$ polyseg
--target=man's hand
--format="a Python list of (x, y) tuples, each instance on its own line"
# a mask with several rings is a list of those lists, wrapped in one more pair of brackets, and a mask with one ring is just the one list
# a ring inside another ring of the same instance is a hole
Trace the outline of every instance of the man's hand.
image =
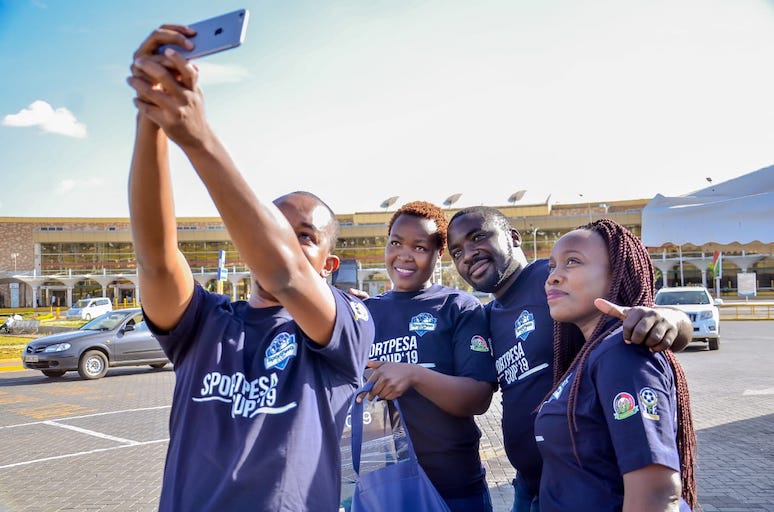
[(368, 299), (370, 296), (366, 291), (356, 288), (349, 288), (348, 291), (349, 294), (354, 296), (362, 300)]
[[(610, 302), (604, 299), (597, 298), (594, 305), (603, 313), (621, 319), (623, 323), (623, 332), (625, 343), (644, 344), (653, 352), (663, 351), (671, 347), (677, 338), (685, 338), (680, 335), (682, 327), (673, 321), (677, 310), (667, 310), (640, 306), (634, 307), (623, 307)], [(690, 322), (684, 313), (679, 312), (685, 317), (685, 321)], [(680, 351), (685, 345), (679, 347)]]
[(134, 101), (140, 114), (162, 128), (168, 137), (182, 147), (195, 147), (203, 144), (209, 135), (209, 129), (204, 112), (204, 101), (202, 92), (198, 85), (198, 68), (174, 50), (168, 49), (162, 54), (156, 54), (157, 49), (164, 44), (175, 44), (188, 49), (193, 46), (187, 38), (196, 33), (189, 28), (177, 25), (164, 25), (146, 38), (135, 53), (131, 69), (132, 74), (126, 81), (137, 92)]
[[(374, 400), (377, 396), (382, 399), (387, 400), (392, 400), (402, 396), (405, 392), (412, 384), (412, 375), (417, 365), (406, 363), (398, 363), (379, 361), (368, 361), (367, 367), (374, 370), (368, 380), (370, 382), (374, 382), (373, 388), (367, 395), (368, 400)], [(362, 402), (363, 396), (362, 394), (356, 398), (358, 402)]]

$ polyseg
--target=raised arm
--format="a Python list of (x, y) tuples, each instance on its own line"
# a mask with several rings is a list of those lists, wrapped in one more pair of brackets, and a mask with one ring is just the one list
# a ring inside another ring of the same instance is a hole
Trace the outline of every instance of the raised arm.
[[(156, 30), (141, 46), (142, 52), (135, 58), (129, 83), (137, 93), (136, 103), (140, 114), (159, 126), (186, 154), (213, 200), (235, 245), (250, 269), (262, 292), (254, 305), (283, 304), (310, 338), (323, 345), (327, 344), (331, 336), (336, 313), (334, 297), (321, 274), (335, 270), (337, 260), (324, 260), (318, 269), (313, 266), (302, 247), (309, 239), (322, 236), (307, 225), (291, 225), (283, 212), (270, 202), (260, 201), (239, 172), (224, 146), (209, 126), (204, 111), (202, 90), (197, 86), (198, 70), (180, 55), (170, 50), (160, 57), (154, 53), (161, 44), (181, 44), (180, 38), (183, 33), (190, 35), (183, 27), (169, 25)], [(327, 240), (320, 240), (328, 253)]]
[(167, 139), (159, 127), (141, 113), (137, 117), (137, 131), (129, 178), (129, 202), (131, 231), (137, 260), (139, 282), (145, 314), (161, 329), (168, 330), (177, 324), (192, 296), (193, 290), (193, 278), (188, 264), (177, 245), (177, 230), (171, 182), (167, 158)]
[[(130, 170), (128, 188), (131, 230), (138, 266), (138, 275), (144, 310), (152, 322), (162, 329), (170, 329), (177, 324), (191, 298), (193, 291), (193, 278), (188, 264), (178, 248), (177, 229), (171, 181), (168, 162), (168, 140), (160, 127), (139, 108), (136, 123), (136, 135)], [(134, 55), (135, 59), (148, 58), (153, 55), (156, 45), (165, 42), (184, 44), (181, 27), (165, 26), (154, 32), (140, 47)], [(129, 80), (130, 86), (148, 88), (152, 86), (151, 79), (138, 68), (132, 66), (132, 76)], [(141, 107), (142, 101), (138, 96), (134, 103)]]

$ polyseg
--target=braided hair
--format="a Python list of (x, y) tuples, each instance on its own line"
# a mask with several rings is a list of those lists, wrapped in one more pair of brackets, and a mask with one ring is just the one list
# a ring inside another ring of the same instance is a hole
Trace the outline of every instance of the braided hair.
[[(622, 306), (653, 306), (655, 283), (653, 266), (646, 248), (633, 233), (621, 225), (609, 219), (602, 219), (578, 228), (592, 231), (600, 235), (607, 246), (611, 276), (611, 286), (606, 299)], [(578, 458), (574, 434), (578, 431), (576, 411), (581, 374), (589, 355), (610, 333), (621, 325), (621, 321), (603, 314), (587, 342), (579, 328), (571, 323), (554, 322), (554, 386), (558, 385), (573, 371), (577, 372), (569, 391), (567, 416), (571, 440), (576, 459)], [(677, 446), (681, 464), (682, 497), (693, 510), (697, 504), (697, 490), (694, 470), (696, 459), (696, 438), (693, 423), (688, 386), (683, 370), (676, 357), (669, 349), (663, 352), (674, 373), (677, 391), (677, 419), (678, 423)]]

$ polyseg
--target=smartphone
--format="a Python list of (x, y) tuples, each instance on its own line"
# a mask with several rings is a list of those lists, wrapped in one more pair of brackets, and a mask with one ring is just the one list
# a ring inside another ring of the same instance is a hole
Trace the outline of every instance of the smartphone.
[(168, 47), (172, 48), (188, 59), (194, 59), (237, 47), (244, 41), (249, 15), (247, 8), (234, 11), (188, 25), (196, 31), (196, 35), (190, 38), (195, 48), (189, 51), (175, 45), (164, 45), (159, 48), (158, 53), (162, 53)]

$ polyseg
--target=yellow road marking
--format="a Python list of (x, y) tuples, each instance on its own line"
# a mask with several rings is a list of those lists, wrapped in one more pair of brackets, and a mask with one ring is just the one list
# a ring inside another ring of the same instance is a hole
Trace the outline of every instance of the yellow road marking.
[(30, 417), (37, 419), (45, 419), (65, 417), (80, 414), (95, 412), (97, 409), (91, 409), (74, 404), (60, 403), (53, 403), (36, 407), (14, 410), (15, 413)]
[(6, 392), (0, 392), (0, 405), (4, 405), (13, 404), (33, 402), (39, 401), (41, 399), (25, 395), (14, 394)]

